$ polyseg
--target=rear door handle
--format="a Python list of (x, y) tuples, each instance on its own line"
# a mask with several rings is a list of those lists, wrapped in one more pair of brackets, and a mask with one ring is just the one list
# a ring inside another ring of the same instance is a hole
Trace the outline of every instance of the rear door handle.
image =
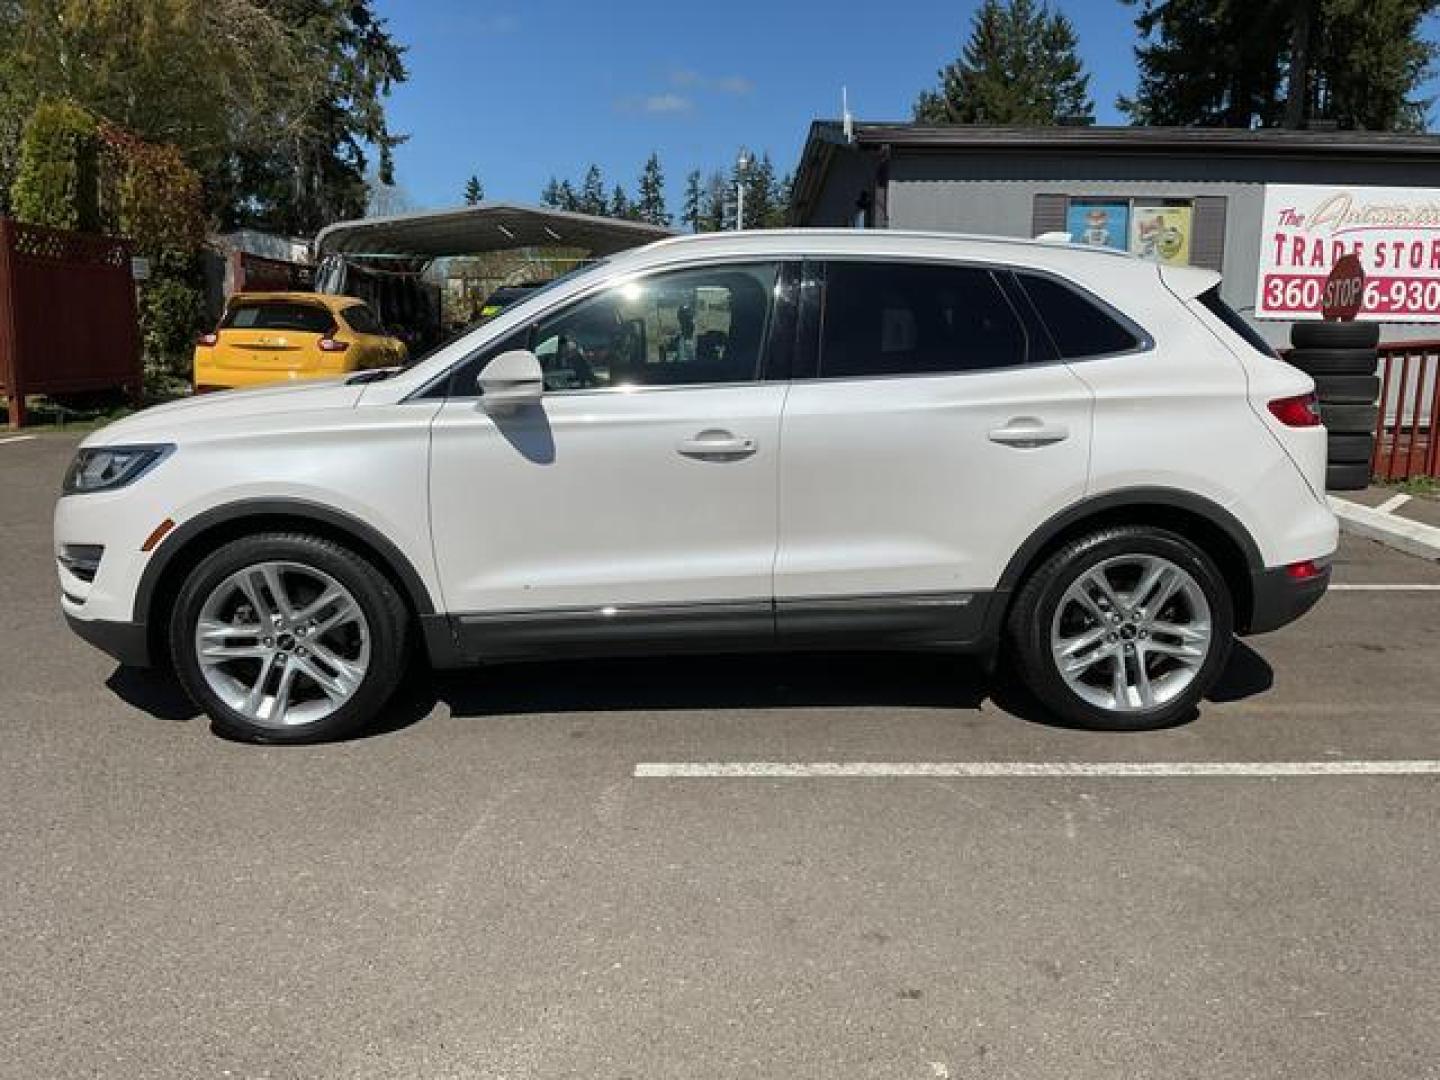
[(1069, 428), (1062, 424), (1046, 424), (1036, 418), (1026, 417), (1012, 418), (1005, 426), (990, 430), (987, 435), (990, 440), (999, 444), (1020, 448), (1034, 448), (1057, 443), (1069, 437)]
[(678, 452), (685, 456), (700, 458), (732, 458), (749, 456), (756, 451), (756, 441), (751, 438), (738, 437), (728, 431), (712, 429), (700, 432), (696, 436), (680, 441), (677, 446)]

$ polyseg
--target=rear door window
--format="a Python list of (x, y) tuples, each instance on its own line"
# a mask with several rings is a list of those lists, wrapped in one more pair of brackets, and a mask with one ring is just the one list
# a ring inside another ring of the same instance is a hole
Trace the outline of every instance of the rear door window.
[(334, 321), (329, 311), (322, 306), (295, 302), (263, 302), (234, 305), (227, 311), (220, 329), (282, 330), (320, 334), (326, 334), (334, 330)]
[(981, 267), (917, 263), (863, 261), (827, 263), (819, 377), (824, 378), (853, 378), (946, 374), (1014, 366), (1027, 362), (1027, 340), (1023, 325), (991, 270)]
[(1061, 357), (1069, 361), (1132, 351), (1142, 346), (1139, 335), (1096, 300), (1067, 284), (1044, 275), (1019, 273), (1017, 277), (1053, 340)]

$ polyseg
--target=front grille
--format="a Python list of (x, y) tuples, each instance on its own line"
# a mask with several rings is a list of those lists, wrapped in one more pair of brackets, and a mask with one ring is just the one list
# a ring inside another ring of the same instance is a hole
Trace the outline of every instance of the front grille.
[(60, 553), (57, 558), (59, 562), (67, 571), (80, 580), (89, 583), (94, 581), (100, 565), (104, 550), (102, 545), (63, 545)]

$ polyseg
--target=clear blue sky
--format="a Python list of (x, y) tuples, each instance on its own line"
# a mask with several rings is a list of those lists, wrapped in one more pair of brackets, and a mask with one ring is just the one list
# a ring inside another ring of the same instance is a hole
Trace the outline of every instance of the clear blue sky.
[[(466, 177), (478, 172), (490, 198), (533, 203), (550, 175), (577, 180), (590, 161), (600, 165), (609, 186), (619, 179), (632, 191), (639, 169), (652, 149), (660, 154), (674, 211), (688, 170), (727, 168), (740, 144), (770, 152), (780, 173), (793, 169), (811, 119), (840, 115), (840, 86), (848, 86), (852, 111), (859, 120), (907, 119), (916, 93), (934, 84), (937, 69), (957, 55), (978, 1), (901, 0), (888, 6), (849, 0), (741, 0), (705, 6), (652, 0), (610, 2), (546, 0), (492, 4), (476, 0), (377, 0), (397, 40), (407, 45), (411, 80), (396, 90), (389, 105), (393, 127), (411, 138), (397, 153), (397, 180), (418, 207), (458, 204)], [(1115, 96), (1134, 90), (1133, 9), (1117, 0), (1063, 0), (1058, 5), (1076, 25), (1101, 123), (1120, 123)]]

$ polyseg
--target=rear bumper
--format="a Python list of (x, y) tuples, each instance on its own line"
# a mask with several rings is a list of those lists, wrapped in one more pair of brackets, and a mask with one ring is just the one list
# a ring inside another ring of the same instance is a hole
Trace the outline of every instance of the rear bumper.
[(66, 612), (65, 617), (70, 629), (88, 643), (109, 655), (125, 666), (150, 667), (150, 660), (147, 627), (140, 623), (81, 619)]
[(1252, 604), (1249, 620), (1239, 628), (1242, 634), (1261, 634), (1278, 629), (1295, 621), (1315, 606), (1328, 590), (1332, 568), (1326, 564), (1318, 575), (1301, 580), (1293, 579), (1285, 566), (1252, 572), (1251, 579)]

